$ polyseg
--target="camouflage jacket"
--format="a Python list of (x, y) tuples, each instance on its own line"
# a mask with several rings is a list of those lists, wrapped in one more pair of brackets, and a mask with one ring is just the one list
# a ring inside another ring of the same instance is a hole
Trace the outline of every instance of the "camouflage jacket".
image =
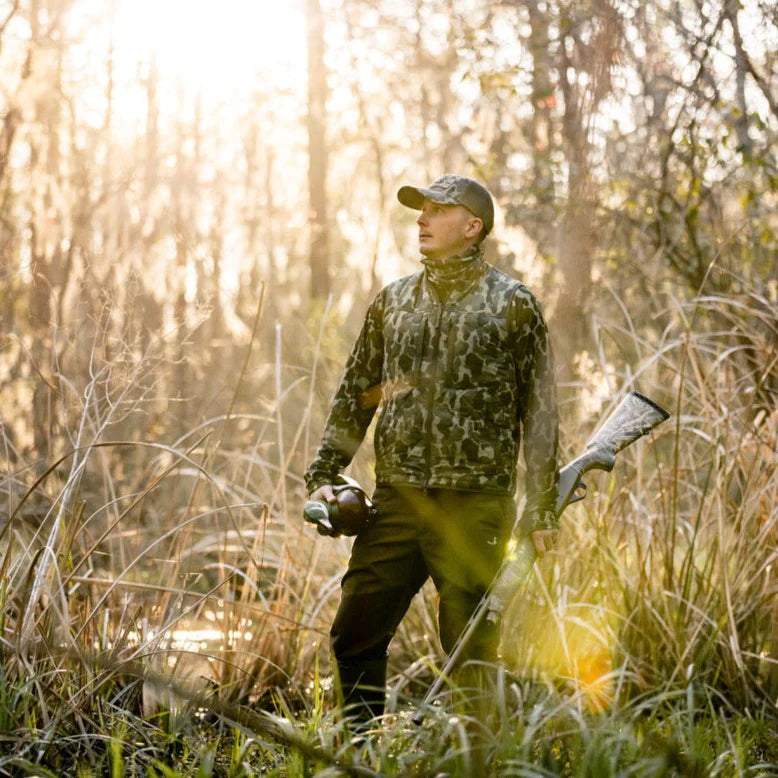
[(381, 409), (374, 436), (377, 483), (513, 494), (517, 485), (517, 462), (523, 430), (526, 471), (526, 507), (520, 524), (523, 531), (557, 525), (554, 511), (557, 489), (557, 411), (551, 352), (546, 324), (536, 299), (524, 285), (480, 260), (458, 279), (442, 302), (426, 269), (391, 283), (380, 292), (370, 306), (331, 407), (320, 447), (305, 475), (309, 492), (328, 482), (351, 461), (364, 436), (380, 399)]

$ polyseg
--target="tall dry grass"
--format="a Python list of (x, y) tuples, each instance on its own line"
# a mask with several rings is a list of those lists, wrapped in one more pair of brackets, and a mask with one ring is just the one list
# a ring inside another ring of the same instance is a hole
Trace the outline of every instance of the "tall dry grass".
[[(46, 464), (8, 460), (2, 487), (6, 516), (0, 536), (2, 559), (0, 717), (0, 771), (12, 772), (16, 765), (43, 765), (54, 771), (133, 764), (139, 771), (158, 761), (181, 765), (215, 764), (216, 739), (205, 748), (184, 738), (251, 711), (268, 716), (254, 721), (254, 758), (295, 775), (286, 745), (309, 738), (325, 768), (344, 743), (333, 709), (326, 634), (337, 600), (339, 578), (348, 554), (348, 540), (321, 539), (299, 519), (304, 492), (296, 465), (311, 455), (316, 367), (308, 375), (308, 388), (288, 374), (280, 336), (275, 344), (273, 394), (250, 413), (231, 402), (226, 413), (193, 423), (176, 439), (155, 439), (154, 375), (162, 363), (152, 352), (114, 351), (109, 360), (93, 349), (86, 379), (63, 373), (61, 455)], [(505, 620), (502, 648), (509, 673), (500, 675), (498, 726), (489, 737), (504, 774), (525, 774), (534, 759), (550, 759), (546, 774), (575, 774), (552, 759), (560, 730), (577, 732), (577, 749), (592, 726), (585, 716), (604, 715), (603, 736), (592, 741), (610, 759), (627, 724), (637, 756), (641, 718), (690, 709), (694, 720), (715, 710), (739, 715), (770, 710), (778, 693), (775, 565), (778, 480), (774, 383), (778, 334), (773, 306), (752, 293), (739, 299), (705, 298), (668, 307), (665, 327), (653, 340), (637, 338), (635, 326), (601, 325), (602, 336), (626, 342), (638, 358), (620, 370), (602, 354), (592, 367), (592, 397), (606, 396), (595, 383), (642, 390), (673, 413), (656, 434), (622, 453), (613, 474), (593, 477), (588, 500), (567, 510), (559, 549), (538, 565), (535, 581)], [(434, 593), (428, 588), (414, 605), (392, 646), (389, 719), (401, 724), (443, 660), (435, 634)], [(430, 728), (414, 733), (388, 726), (369, 758), (387, 774), (441, 770), (442, 758), (466, 765), (468, 733), (447, 717), (445, 695)], [(564, 428), (565, 449), (573, 456), (617, 398), (617, 394)], [(733, 733), (726, 725), (718, 734), (724, 743)], [(316, 366), (320, 337), (311, 346)]]
[[(671, 412), (671, 419), (655, 431), (652, 441), (643, 441), (622, 452), (613, 474), (597, 476), (589, 499), (566, 512), (558, 554), (540, 565), (539, 583), (528, 601), (517, 605), (511, 619), (508, 656), (515, 667), (532, 666), (552, 679), (565, 678), (584, 706), (601, 707), (642, 696), (652, 705), (658, 693), (675, 694), (693, 683), (709, 690), (721, 706), (733, 711), (771, 707), (776, 699), (776, 562), (778, 522), (778, 413), (775, 409), (776, 352), (778, 328), (774, 305), (754, 293), (738, 299), (703, 297), (689, 304), (672, 303), (668, 325), (654, 344), (635, 342), (635, 327), (612, 328), (611, 336), (626, 339), (645, 356), (625, 378), (627, 385), (643, 389)], [(601, 376), (611, 368), (601, 363)]]
[(105, 757), (108, 719), (134, 728), (141, 719), (186, 709), (194, 699), (256, 704), (272, 690), (280, 690), (299, 707), (314, 699), (311, 685), (332, 608), (332, 593), (337, 584), (338, 555), (322, 546), (300, 520), (301, 477), (290, 470), (283, 440), (297, 446), (308, 426), (308, 409), (292, 423), (285, 417), (289, 388), (280, 383), (281, 353), (277, 354), (278, 390), (262, 414), (235, 411), (236, 386), (227, 413), (200, 421), (172, 440), (154, 439), (160, 416), (170, 412), (169, 404), (154, 392), (155, 372), (176, 369), (164, 360), (167, 344), (159, 343), (142, 353), (128, 345), (106, 352), (100, 345), (106, 333), (94, 331), (86, 371), (55, 373), (63, 432), (53, 462), (24, 461), (14, 445), (14, 457), (8, 456), (2, 486), (4, 519), (0, 533), (2, 568), (2, 678), (0, 696), (6, 745), (0, 767), (23, 758), (35, 763), (55, 758), (67, 764), (70, 752), (96, 763)]

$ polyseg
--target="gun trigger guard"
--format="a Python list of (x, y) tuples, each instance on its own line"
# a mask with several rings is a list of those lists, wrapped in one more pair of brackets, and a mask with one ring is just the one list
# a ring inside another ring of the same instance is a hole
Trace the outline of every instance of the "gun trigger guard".
[(574, 489), (571, 497), (568, 504), (571, 504), (582, 500), (585, 498), (587, 491), (587, 486), (583, 481), (579, 480)]

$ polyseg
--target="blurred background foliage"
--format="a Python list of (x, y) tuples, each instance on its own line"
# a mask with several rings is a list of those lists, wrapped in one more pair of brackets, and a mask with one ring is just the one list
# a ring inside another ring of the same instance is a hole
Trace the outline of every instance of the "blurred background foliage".
[[(587, 685), (622, 668), (621, 687), (639, 691), (688, 681), (693, 668), (737, 706), (778, 693), (775, 665), (776, 399), (778, 392), (778, 11), (769, 0), (296, 0), (288, 3), (125, 0), (1, 0), (0, 5), (0, 417), (4, 471), (1, 506), (8, 678), (79, 659), (67, 691), (74, 710), (92, 710), (102, 699), (90, 693), (116, 655), (169, 672), (196, 655), (231, 700), (290, 682), (304, 690), (317, 672), (347, 545), (323, 542), (301, 525), (302, 471), (314, 449), (332, 392), (367, 305), (382, 284), (418, 268), (414, 214), (396, 203), (396, 188), (456, 171), (482, 180), (496, 196), (497, 219), (487, 258), (529, 285), (546, 307), (558, 362), (565, 456), (574, 456), (621, 391), (637, 387), (674, 413), (648, 456), (638, 443), (613, 481), (605, 478), (563, 533), (563, 555), (547, 572), (550, 597), (537, 602), (558, 635), (540, 668)], [(429, 678), (429, 656), (439, 656), (430, 598), (414, 609), (395, 643), (402, 685)], [(209, 621), (217, 637), (174, 637), (174, 626)], [(365, 446), (353, 472), (370, 482), (370, 453)], [(524, 664), (537, 648), (513, 646)], [(565, 637), (592, 648), (571, 653)], [(84, 658), (85, 646), (102, 658), (96, 666)]]
[[(622, 373), (631, 357), (601, 331), (613, 325), (632, 328), (655, 344), (669, 321), (668, 299), (682, 302), (707, 293), (762, 301), (769, 312), (776, 305), (776, 162), (778, 25), (771, 2), (537, 2), (301, 0), (280, 10), (269, 4), (182, 7), (106, 0), (33, 0), (5, 3), (0, 11), (0, 151), (3, 422), (10, 456), (47, 458), (64, 438), (68, 390), (60, 384), (63, 369), (87, 376), (91, 350), (137, 360), (154, 347), (159, 357), (144, 423), (173, 434), (228, 407), (234, 366), (242, 364), (253, 330), (256, 337), (238, 401), (256, 413), (281, 361), (284, 391), (308, 375), (322, 312), (328, 310), (316, 407), (320, 414), (346, 348), (371, 297), (383, 283), (416, 267), (414, 215), (398, 206), (393, 193), (405, 181), (427, 183), (443, 171), (461, 171), (485, 182), (498, 200), (498, 223), (489, 245), (490, 261), (526, 280), (548, 308), (563, 385), (588, 379), (586, 358), (606, 346), (608, 370)], [(776, 371), (769, 371), (757, 404), (770, 408)], [(725, 324), (700, 316), (697, 329)]]

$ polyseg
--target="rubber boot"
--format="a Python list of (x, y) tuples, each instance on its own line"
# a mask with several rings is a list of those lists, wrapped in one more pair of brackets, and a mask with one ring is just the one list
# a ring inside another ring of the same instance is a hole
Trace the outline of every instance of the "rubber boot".
[(387, 659), (383, 658), (377, 660), (337, 661), (337, 690), (341, 708), (357, 729), (365, 728), (369, 721), (382, 715), (384, 711)]

